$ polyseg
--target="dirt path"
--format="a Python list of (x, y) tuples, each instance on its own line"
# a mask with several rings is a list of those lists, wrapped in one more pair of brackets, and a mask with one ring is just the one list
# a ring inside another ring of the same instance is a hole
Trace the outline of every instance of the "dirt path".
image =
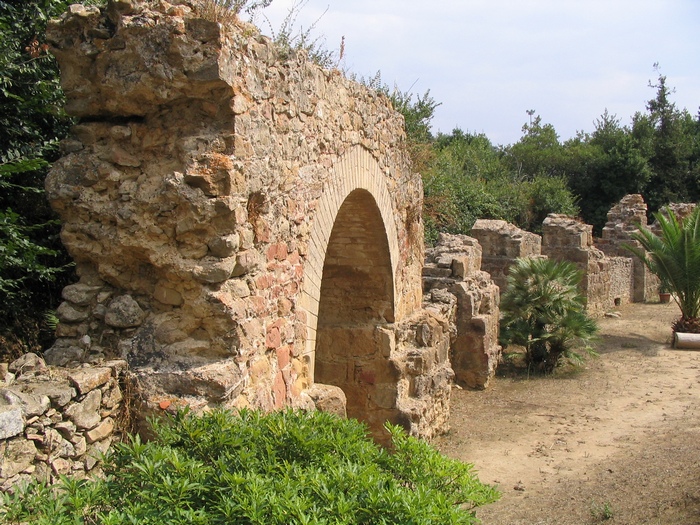
[(451, 432), (436, 441), (436, 446), (446, 454), (475, 464), (481, 481), (497, 484), (502, 492), (502, 500), (477, 512), (485, 525), (588, 524), (592, 523), (683, 525), (700, 524), (700, 353), (669, 348), (670, 322), (679, 315), (676, 304), (626, 306), (620, 319), (601, 319), (602, 336), (598, 346), (600, 358), (589, 360), (580, 371), (559, 373), (549, 378), (501, 374), (486, 392), (454, 390), (452, 400)]

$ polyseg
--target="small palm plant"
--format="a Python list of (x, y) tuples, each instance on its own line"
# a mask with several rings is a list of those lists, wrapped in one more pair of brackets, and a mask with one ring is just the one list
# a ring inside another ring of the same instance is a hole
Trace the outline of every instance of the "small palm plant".
[(653, 214), (660, 228), (660, 236), (641, 226), (631, 237), (638, 242), (642, 247), (627, 245), (626, 248), (639, 257), (644, 264), (668, 287), (681, 310), (681, 317), (673, 323), (673, 332), (681, 332), (700, 333), (700, 207), (696, 207), (691, 214), (680, 221), (668, 207), (665, 214), (658, 212)]
[(596, 322), (587, 315), (585, 309), (585, 300), (579, 288), (582, 275), (575, 265), (569, 262), (538, 258), (521, 258), (510, 269), (506, 289), (501, 298), (501, 341), (504, 345), (515, 344), (523, 346), (526, 350), (526, 361), (529, 366), (533, 366), (550, 373), (564, 357), (579, 363), (583, 357), (574, 351), (577, 346), (582, 345), (588, 353), (594, 353), (589, 343), (598, 331)]

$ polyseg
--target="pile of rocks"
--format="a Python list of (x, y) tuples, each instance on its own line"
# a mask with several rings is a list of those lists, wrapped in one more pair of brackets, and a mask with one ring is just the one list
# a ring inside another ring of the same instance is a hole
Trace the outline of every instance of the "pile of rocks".
[(106, 362), (98, 366), (85, 366), (73, 369), (50, 367), (37, 355), (29, 353), (9, 364), (0, 362), (0, 490), (6, 491), (20, 482), (35, 479), (52, 484), (61, 475), (69, 474), (80, 477), (93, 470), (114, 439), (115, 424), (124, 403), (118, 380), (126, 370), (126, 362), (119, 360)]

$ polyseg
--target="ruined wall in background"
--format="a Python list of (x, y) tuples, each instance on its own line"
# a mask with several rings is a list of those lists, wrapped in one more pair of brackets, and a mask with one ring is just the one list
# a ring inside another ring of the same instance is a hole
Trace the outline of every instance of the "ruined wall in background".
[(457, 383), (469, 388), (482, 389), (487, 387), (495, 372), (501, 352), (498, 342), (499, 306), (499, 289), (488, 273), (482, 270), (482, 248), (476, 239), (462, 235), (440, 234), (437, 245), (427, 251), (423, 275), (424, 303), (427, 308), (441, 313), (454, 323), (454, 331), (450, 347), (450, 359)]
[(631, 235), (641, 227), (647, 227), (647, 206), (640, 194), (631, 194), (626, 196), (608, 212), (606, 224), (602, 232), (602, 238), (597, 242), (597, 246), (607, 255), (613, 257), (631, 257), (633, 278), (633, 301), (640, 302), (657, 300), (659, 281), (644, 265), (637, 257), (632, 257), (630, 252), (626, 249), (625, 245), (641, 246), (637, 241), (633, 241)]
[(587, 311), (594, 316), (601, 315), (619, 305), (631, 302), (632, 292), (632, 263), (630, 258), (610, 258), (593, 245), (592, 226), (567, 216), (550, 214), (543, 223), (543, 231), (542, 254), (556, 260), (562, 260), (574, 263), (583, 273), (581, 287), (587, 302)]
[[(598, 316), (626, 303), (658, 300), (658, 279), (646, 269), (642, 263), (625, 248), (625, 244), (635, 244), (631, 236), (641, 226), (647, 226), (647, 207), (641, 195), (626, 196), (610, 210), (601, 239), (594, 239), (591, 226), (571, 217), (553, 214), (544, 219), (541, 243), (539, 236), (523, 231), (503, 221), (487, 220), (477, 220), (471, 233), (479, 240), (483, 250), (483, 269), (492, 273), (494, 280), (503, 292), (506, 282), (506, 273), (517, 257), (535, 257), (542, 256), (573, 262), (583, 273), (582, 290), (587, 300), (587, 307), (590, 314)], [(678, 217), (686, 216), (693, 205), (670, 205)]]
[(505, 290), (508, 273), (516, 258), (523, 257), (535, 257), (541, 255), (541, 237), (536, 234), (522, 230), (511, 224), (501, 220), (494, 220), (480, 219), (475, 222), (470, 235), (477, 239), (483, 250), (481, 269), (489, 273), (494, 281), (499, 287), (501, 291)]

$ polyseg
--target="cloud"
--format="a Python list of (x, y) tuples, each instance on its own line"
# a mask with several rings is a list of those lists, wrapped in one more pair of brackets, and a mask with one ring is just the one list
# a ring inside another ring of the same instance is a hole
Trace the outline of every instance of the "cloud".
[[(317, 19), (316, 33), (325, 35), (327, 47), (337, 50), (342, 36), (346, 36), (346, 67), (359, 76), (372, 76), (380, 69), (385, 83), (422, 93), (428, 89), (441, 106), (436, 110), (434, 129), (449, 132), (454, 127), (485, 133), (495, 142), (508, 143), (519, 140), (527, 109), (536, 109), (545, 122), (552, 123), (563, 140), (581, 130), (592, 131), (595, 119), (607, 108), (625, 123), (655, 94), (646, 84), (657, 75), (651, 66), (658, 61), (669, 85), (677, 88), (673, 101), (695, 112), (700, 102), (700, 32), (696, 31), (700, 13), (700, 2), (693, 0), (466, 0), (457, 1), (437, 0), (429, 4), (422, 0), (309, 0), (298, 15), (297, 24), (307, 27)], [(270, 8), (283, 17), (294, 0), (275, 0)]]

